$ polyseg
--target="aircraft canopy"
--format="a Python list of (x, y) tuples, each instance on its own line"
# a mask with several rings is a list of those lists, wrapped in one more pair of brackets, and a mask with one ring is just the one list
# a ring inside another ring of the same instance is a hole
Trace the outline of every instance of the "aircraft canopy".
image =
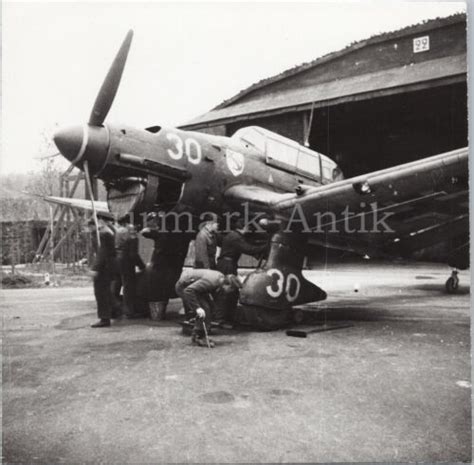
[(331, 182), (342, 179), (342, 174), (336, 163), (326, 156), (315, 151), (309, 149), (290, 139), (263, 128), (256, 126), (251, 126), (239, 129), (232, 137), (237, 138), (264, 154), (268, 165), (274, 166), (289, 172), (298, 174), (324, 183)]

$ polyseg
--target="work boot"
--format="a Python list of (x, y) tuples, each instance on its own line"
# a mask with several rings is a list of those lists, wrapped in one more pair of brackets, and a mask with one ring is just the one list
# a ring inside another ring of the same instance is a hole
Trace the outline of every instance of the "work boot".
[(110, 319), (100, 319), (99, 321), (91, 325), (92, 328), (111, 327), (111, 323)]

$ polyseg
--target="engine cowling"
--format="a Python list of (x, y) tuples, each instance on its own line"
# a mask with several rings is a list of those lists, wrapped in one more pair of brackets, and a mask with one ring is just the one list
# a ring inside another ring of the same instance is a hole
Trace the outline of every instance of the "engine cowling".
[(113, 181), (113, 183), (107, 184), (107, 201), (109, 209), (117, 218), (123, 217), (129, 214), (140, 215), (155, 211), (169, 211), (178, 203), (181, 195), (182, 187), (182, 183), (166, 179), (162, 179), (156, 176), (150, 176), (146, 177), (123, 177)]

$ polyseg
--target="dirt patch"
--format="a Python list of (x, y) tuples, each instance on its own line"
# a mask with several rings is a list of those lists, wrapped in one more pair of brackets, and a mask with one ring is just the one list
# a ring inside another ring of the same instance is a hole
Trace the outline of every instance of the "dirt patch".
[(145, 359), (150, 352), (156, 352), (165, 350), (169, 350), (172, 346), (171, 342), (167, 342), (154, 339), (145, 339), (147, 340), (123, 341), (100, 344), (101, 343), (91, 343), (84, 345), (79, 349), (74, 351), (74, 356), (81, 357), (90, 355), (101, 359), (110, 357), (112, 358), (119, 354), (129, 361), (138, 362)]
[(273, 396), (286, 396), (295, 395), (296, 393), (296, 392), (290, 389), (273, 389), (268, 392)]
[(236, 399), (233, 395), (228, 392), (224, 391), (218, 391), (214, 392), (211, 392), (200, 395), (199, 398), (205, 402), (217, 404), (228, 403), (232, 402)]

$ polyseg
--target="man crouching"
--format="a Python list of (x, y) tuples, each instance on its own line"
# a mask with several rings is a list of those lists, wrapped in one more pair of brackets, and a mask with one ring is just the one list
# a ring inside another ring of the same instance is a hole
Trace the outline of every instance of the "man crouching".
[(176, 284), (176, 293), (182, 299), (187, 319), (195, 317), (195, 324), (192, 333), (192, 342), (200, 346), (207, 347), (213, 347), (214, 343), (207, 338), (210, 328), (211, 317), (215, 310), (214, 297), (218, 292), (229, 293), (239, 289), (241, 286), (239, 279), (234, 275), (225, 275), (215, 270), (203, 269), (194, 269), (185, 273)]

